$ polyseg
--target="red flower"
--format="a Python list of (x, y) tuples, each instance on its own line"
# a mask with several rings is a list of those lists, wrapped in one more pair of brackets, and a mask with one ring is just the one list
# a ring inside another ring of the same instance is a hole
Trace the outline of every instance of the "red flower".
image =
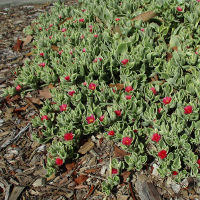
[(155, 88), (153, 87), (149, 89), (154, 93), (152, 94), (156, 95), (157, 92)]
[(134, 128), (133, 132), (136, 133), (139, 131), (135, 129)]
[(184, 114), (191, 114), (192, 112), (192, 106), (188, 105), (189, 106), (184, 107)]
[(172, 171), (172, 175), (178, 175), (178, 172), (176, 171)]
[(97, 38), (98, 38), (98, 34), (95, 34), (94, 37)]
[(84, 9), (80, 11), (84, 12), (87, 11), (85, 10), (87, 9)]
[(67, 93), (71, 96), (73, 96), (75, 92), (74, 90), (70, 91)]
[(86, 119), (88, 123), (89, 124), (94, 122), (95, 120), (95, 119), (94, 115), (92, 115), (87, 117), (86, 118)]
[(43, 115), (41, 118), (42, 122), (44, 120), (48, 120), (48, 116), (47, 115)]
[(70, 80), (70, 76), (66, 76), (65, 79), (65, 80), (69, 81)]
[(132, 142), (132, 138), (130, 137), (123, 137), (122, 140), (122, 144), (128, 146), (130, 146)]
[(126, 86), (125, 89), (125, 91), (129, 93), (129, 92), (133, 91), (133, 90), (132, 86)]
[(84, 39), (84, 35), (81, 35), (81, 39)]
[(87, 82), (83, 82), (83, 85), (86, 86), (87, 84)]
[(56, 165), (61, 166), (63, 164), (63, 160), (59, 158), (56, 158)]
[(43, 58), (44, 54), (43, 51), (42, 53), (41, 51), (40, 56), (42, 56)]
[(120, 21), (120, 18), (116, 18), (115, 21)]
[(197, 162), (198, 165), (199, 163), (199, 169), (200, 167), (200, 159), (198, 159)]
[(86, 52), (86, 48), (83, 48), (82, 52)]
[(46, 63), (42, 62), (44, 63), (40, 63), (39, 66), (41, 67), (45, 67)]
[(144, 32), (144, 28), (139, 29), (143, 32)]
[(102, 122), (104, 119), (104, 115), (100, 116), (99, 120)]
[(197, 0), (197, 2), (200, 2), (200, 0)]
[(52, 27), (53, 25), (54, 24), (50, 24), (49, 27)]
[(177, 8), (177, 11), (181, 12), (183, 9), (179, 6), (177, 6), (176, 10)]
[(64, 140), (68, 141), (73, 139), (73, 134), (71, 133), (66, 133), (64, 136)]
[(166, 105), (170, 103), (172, 99), (171, 97), (166, 97), (164, 98), (163, 99), (163, 103)]
[(22, 87), (20, 86), (22, 85), (17, 85), (16, 88), (17, 91), (20, 91)]
[(164, 109), (160, 108), (158, 109), (158, 113), (159, 113)]
[(152, 137), (152, 141), (159, 142), (161, 138), (161, 137), (158, 133), (154, 133)]
[(49, 36), (49, 39), (52, 39), (53, 36)]
[(79, 22), (84, 22), (85, 21), (82, 17), (80, 20), (79, 18)]
[(117, 116), (121, 116), (121, 111), (119, 110), (115, 110), (117, 111), (114, 111)]
[(124, 65), (126, 65), (127, 64), (129, 60), (127, 59), (125, 59), (120, 62)]
[(158, 152), (158, 155), (161, 159), (165, 159), (163, 158), (167, 157), (167, 151), (165, 150), (160, 150), (162, 151)]
[(66, 104), (62, 104), (60, 107), (60, 111), (63, 112), (61, 111), (66, 111), (67, 107), (67, 105)]
[(112, 168), (112, 174), (118, 174), (118, 170), (114, 168)]
[(96, 84), (92, 83), (90, 83), (88, 88), (92, 90), (95, 90), (96, 88)]
[(60, 31), (65, 32), (68, 30), (66, 28), (61, 28), (63, 29)]
[(125, 98), (128, 100), (130, 100), (132, 97), (132, 95), (127, 95)]
[(112, 130), (108, 132), (108, 135), (113, 136), (115, 135), (115, 132)]
[(42, 29), (42, 27), (39, 27), (40, 32)]

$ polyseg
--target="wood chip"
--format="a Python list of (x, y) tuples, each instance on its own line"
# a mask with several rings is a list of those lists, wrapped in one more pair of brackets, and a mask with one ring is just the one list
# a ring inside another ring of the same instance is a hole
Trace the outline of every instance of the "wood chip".
[(94, 144), (90, 138), (83, 146), (82, 145), (78, 152), (82, 154), (85, 154), (92, 149), (93, 149), (94, 145)]
[(26, 187), (16, 186), (15, 186), (12, 191), (11, 196), (10, 194), (9, 200), (17, 200), (19, 196), (24, 189)]
[(2, 132), (0, 133), (0, 137), (2, 137), (9, 134), (11, 132), (9, 131), (4, 131), (6, 132)]
[(141, 13), (141, 14), (137, 16), (130, 20), (133, 21), (140, 20), (144, 21), (144, 22), (149, 20), (155, 17), (156, 16), (158, 15), (154, 12), (152, 11), (146, 11), (148, 12)]
[(55, 46), (57, 45), (52, 45), (51, 48), (55, 51), (59, 52), (59, 47)]
[(76, 164), (75, 162), (67, 164), (65, 166), (68, 172), (75, 168)]
[(12, 118), (12, 114), (14, 110), (14, 108), (7, 108), (6, 112), (5, 113), (5, 121), (11, 120)]

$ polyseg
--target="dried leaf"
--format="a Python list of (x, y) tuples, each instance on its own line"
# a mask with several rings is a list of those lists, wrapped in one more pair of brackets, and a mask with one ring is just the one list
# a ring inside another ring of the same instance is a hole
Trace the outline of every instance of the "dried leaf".
[(33, 54), (33, 52), (30, 52), (25, 55), (27, 57), (34, 55)]
[(82, 146), (81, 147), (78, 152), (82, 154), (85, 154), (89, 151), (94, 147), (94, 143), (90, 140), (89, 140)]
[(65, 166), (68, 172), (75, 168), (76, 164), (75, 162), (67, 164)]
[(84, 199), (88, 199), (89, 196), (93, 193), (95, 186), (93, 184), (90, 188), (89, 192), (88, 193)]
[(74, 19), (72, 18), (74, 17), (69, 17), (65, 19), (61, 22), (58, 24), (60, 25), (66, 22), (67, 21)]
[(14, 108), (8, 108), (5, 113), (5, 114), (4, 118), (5, 116), (5, 121), (11, 120), (12, 118), (12, 114), (14, 110)]
[(178, 47), (174, 46), (175, 47), (172, 47), (173, 50), (178, 52)]
[(55, 174), (50, 175), (52, 176), (47, 177), (47, 181), (49, 181), (55, 178)]
[(172, 57), (172, 53), (167, 52), (167, 61), (170, 61)]
[(130, 20), (133, 21), (140, 20), (144, 21), (144, 22), (149, 20), (153, 18), (157, 15), (155, 12), (151, 11), (146, 11), (148, 12), (141, 13), (141, 14), (137, 16)]
[(88, 176), (84, 175), (80, 174), (82, 175), (80, 175), (76, 178), (74, 180), (78, 185), (83, 183), (84, 182), (88, 179)]
[(96, 22), (101, 23), (103, 22), (97, 17), (96, 18)]
[(151, 78), (151, 82), (158, 81), (158, 75), (156, 74), (155, 73), (154, 77)]
[(13, 101), (17, 100), (21, 97), (18, 95), (13, 96), (10, 100)]
[(112, 28), (113, 32), (113, 33), (117, 33), (121, 34), (121, 30), (119, 25), (117, 25)]
[(83, 172), (85, 173), (89, 173), (87, 174), (91, 173), (94, 173), (99, 170), (98, 168), (94, 168), (92, 169), (88, 169)]
[(13, 47), (13, 50), (16, 51), (20, 51), (22, 48), (22, 43), (23, 41), (18, 38), (16, 43)]
[(39, 90), (39, 93), (40, 97), (45, 97), (43, 98), (48, 99), (52, 98), (52, 96), (48, 87), (44, 88), (43, 90)]
[(122, 90), (124, 87), (124, 85), (119, 83), (115, 84), (111, 84), (113, 83), (109, 84), (109, 87), (113, 88), (114, 87), (118, 88), (116, 89), (118, 90)]
[(23, 47), (30, 43), (31, 42), (33, 37), (30, 35), (29, 35), (23, 40), (23, 42), (24, 40)]
[(30, 105), (27, 105), (24, 107), (17, 108), (13, 111), (17, 112), (21, 111), (25, 111), (28, 107)]
[(130, 176), (131, 172), (130, 171), (126, 171), (122, 173), (121, 174), (123, 178), (123, 182), (127, 182), (127, 178)]
[(31, 97), (26, 97), (28, 100), (35, 104), (41, 105), (42, 104), (43, 104), (41, 100), (39, 98)]
[(52, 45), (51, 48), (55, 51), (59, 52), (59, 47), (55, 46), (57, 45)]
[(114, 151), (115, 157), (125, 157), (123, 156), (128, 155), (131, 154), (127, 152), (123, 150), (122, 150), (115, 145), (114, 147)]

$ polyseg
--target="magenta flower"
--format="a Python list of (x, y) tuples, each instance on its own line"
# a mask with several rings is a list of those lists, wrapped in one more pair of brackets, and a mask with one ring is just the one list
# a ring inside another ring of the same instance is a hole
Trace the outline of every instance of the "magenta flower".
[(121, 116), (121, 111), (119, 110), (115, 110), (117, 111), (114, 111), (117, 116)]
[(126, 65), (127, 64), (129, 60), (127, 59), (125, 59), (120, 62), (124, 65)]
[(149, 89), (154, 93), (152, 94), (156, 95), (157, 92), (155, 88), (153, 87)]
[(177, 6), (176, 9), (177, 11), (181, 12), (183, 9), (179, 6)]
[(65, 79), (65, 80), (69, 81), (70, 80), (70, 76), (66, 76)]
[(79, 22), (84, 22), (85, 21), (82, 17), (80, 20), (79, 18)]
[(92, 83), (90, 83), (88, 88), (92, 90), (95, 90), (96, 88), (96, 84)]
[(89, 28), (93, 28), (93, 26), (91, 25), (89, 25)]
[(144, 28), (139, 29), (143, 32), (144, 32)]
[(63, 50), (62, 50), (58, 52), (60, 56), (63, 52)]
[(112, 174), (118, 174), (118, 170), (114, 168), (112, 168)]
[(87, 9), (84, 9), (80, 11), (84, 12), (87, 11), (85, 10)]
[(197, 163), (199, 166), (200, 169), (200, 158), (199, 160), (198, 158)]
[(171, 97), (166, 97), (164, 98), (163, 99), (163, 103), (166, 105), (170, 103), (172, 99)]
[(129, 100), (132, 98), (132, 95), (129, 95), (125, 96), (126, 99)]
[(39, 27), (40, 32), (42, 29), (42, 27)]
[(73, 96), (75, 92), (74, 90), (70, 91), (67, 93), (71, 96)]
[(163, 158), (167, 157), (167, 151), (165, 150), (160, 150), (162, 151), (158, 152), (158, 155), (161, 159), (165, 159)]
[(130, 146), (132, 142), (133, 139), (130, 137), (123, 137), (122, 140), (122, 144), (128, 146)]
[(81, 39), (84, 39), (84, 35), (81, 35)]
[(159, 113), (164, 109), (160, 108), (158, 109), (158, 113)]
[(110, 136), (114, 136), (115, 135), (115, 131), (112, 130), (108, 132), (109, 137)]
[(56, 165), (61, 166), (63, 164), (63, 160), (59, 158), (56, 158)]
[(184, 114), (191, 114), (192, 112), (192, 106), (188, 105), (189, 106), (184, 107)]
[(102, 58), (98, 58), (100, 62), (101, 61), (104, 60)]
[(84, 49), (81, 51), (86, 52), (86, 48), (82, 48)]
[(115, 21), (120, 21), (120, 18), (116, 18)]
[(73, 53), (73, 51), (71, 49), (69, 53), (72, 55)]
[(125, 89), (125, 91), (129, 93), (129, 92), (133, 91), (133, 90), (132, 86), (126, 86)]
[(73, 137), (73, 133), (66, 133), (64, 136), (64, 140), (68, 141), (72, 140), (74, 136)]
[(45, 67), (46, 63), (42, 62), (44, 63), (40, 63), (39, 66), (41, 67)]
[(66, 104), (62, 104), (60, 107), (60, 111), (63, 112), (61, 111), (66, 111), (67, 107), (67, 105)]
[(52, 39), (53, 36), (49, 36), (49, 39)]
[(66, 28), (61, 28), (63, 29), (60, 31), (65, 32), (68, 30)]
[(87, 82), (83, 82), (83, 86), (87, 86)]
[(102, 122), (104, 119), (104, 115), (100, 116), (99, 120)]
[(42, 121), (47, 120), (49, 119), (47, 115), (43, 115), (41, 118)]
[(161, 137), (158, 133), (154, 133), (152, 136), (152, 141), (159, 142), (161, 138)]
[(93, 115), (86, 117), (86, 119), (88, 123), (89, 124), (94, 123), (95, 119), (94, 115)]
[(54, 24), (50, 24), (49, 27), (52, 27), (53, 25)]
[(43, 51), (42, 53), (41, 51), (40, 56), (42, 56), (43, 58), (44, 54)]
[(98, 38), (98, 34), (95, 34), (94, 37), (97, 38)]
[(197, 0), (197, 2), (200, 2), (200, 0)]
[(17, 85), (16, 88), (17, 91), (20, 91), (22, 89), (21, 85)]

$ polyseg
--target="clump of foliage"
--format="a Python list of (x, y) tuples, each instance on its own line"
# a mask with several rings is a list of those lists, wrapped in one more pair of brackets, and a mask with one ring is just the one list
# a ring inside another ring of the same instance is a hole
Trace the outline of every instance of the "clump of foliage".
[[(56, 3), (50, 13), (42, 14), (35, 23), (33, 28), (27, 26), (25, 33), (33, 35), (35, 48), (33, 49), (34, 59), (25, 63), (16, 80), (16, 87), (6, 89), (4, 95), (13, 94), (31, 89), (36, 89), (43, 85), (53, 84), (55, 88), (51, 89), (52, 99), (46, 101), (40, 113), (33, 121), (34, 127), (42, 127), (42, 134), (35, 133), (34, 137), (41, 143), (52, 143), (48, 150), (48, 157), (46, 165), (48, 176), (55, 172), (66, 160), (77, 156), (75, 149), (81, 138), (85, 135), (102, 132), (108, 140), (112, 140), (123, 149), (131, 154), (124, 157), (124, 163), (115, 159), (112, 163), (113, 178), (102, 186), (107, 195), (119, 181), (118, 175), (120, 171), (125, 168), (129, 170), (141, 170), (149, 158), (154, 158), (159, 164), (158, 171), (161, 177), (172, 176), (177, 182), (188, 176), (200, 178), (200, 163), (198, 147), (200, 143), (200, 123), (199, 119), (200, 87), (200, 52), (199, 45), (200, 31), (198, 27), (200, 23), (200, 0), (143, 0), (139, 1), (127, 0), (122, 1), (116, 0), (79, 0), (79, 4), (72, 6), (66, 6), (60, 3)], [(131, 19), (147, 11), (153, 11), (157, 15), (148, 21)]]

